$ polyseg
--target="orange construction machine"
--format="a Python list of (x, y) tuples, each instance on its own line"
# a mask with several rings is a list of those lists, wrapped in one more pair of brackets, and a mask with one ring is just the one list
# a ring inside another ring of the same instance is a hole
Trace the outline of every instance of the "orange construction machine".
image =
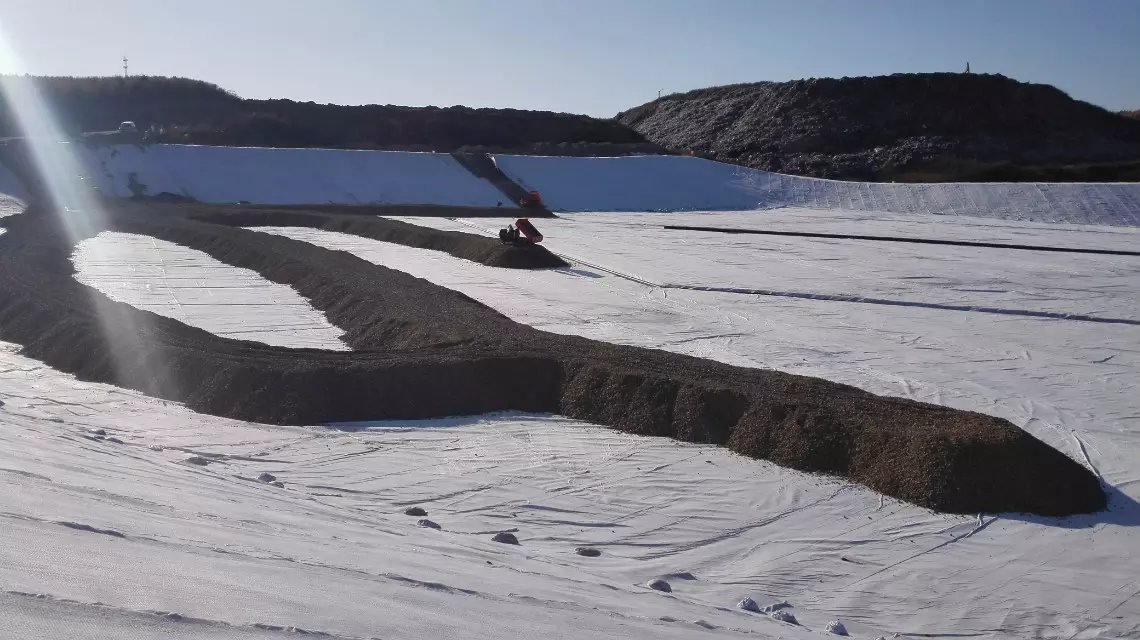
[(543, 236), (531, 222), (526, 218), (518, 218), (514, 224), (500, 230), (499, 235), (501, 242), (506, 243), (519, 244), (523, 243), (530, 244), (538, 243), (543, 240)]

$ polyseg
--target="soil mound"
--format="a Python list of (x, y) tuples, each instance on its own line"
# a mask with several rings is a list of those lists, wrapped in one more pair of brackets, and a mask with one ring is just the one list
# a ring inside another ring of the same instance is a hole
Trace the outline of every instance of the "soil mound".
[[(766, 170), (820, 177), (863, 179), (923, 178), (954, 178), (964, 173), (994, 174), (996, 179), (1018, 179), (1017, 167), (1034, 167), (1026, 176), (1051, 175), (1060, 179), (1081, 179), (1087, 171), (1049, 172), (1043, 167), (1140, 160), (1140, 122), (1072, 98), (1052, 86), (1019, 82), (999, 75), (938, 73), (742, 84), (710, 88), (666, 96), (617, 115), (617, 120), (639, 131), (651, 141), (675, 151), (690, 152), (717, 160)], [(1101, 179), (1112, 179), (1113, 171), (1101, 169)]]
[[(905, 400), (885, 398), (828, 381), (764, 370), (744, 369), (702, 359), (545, 333), (515, 322), (461, 294), (345, 253), (231, 226), (244, 215), (266, 216), (265, 210), (135, 202), (114, 210), (101, 228), (144, 234), (200, 250), (223, 262), (254, 270), (269, 280), (294, 287), (344, 332), (352, 352), (289, 349), (224, 338), (111, 300), (74, 280), (70, 258), (74, 241), (61, 230), (53, 213), (36, 207), (0, 221), (8, 229), (0, 238), (0, 338), (21, 344), (26, 354), (83, 379), (109, 382), (184, 403), (201, 412), (271, 423), (306, 424), (386, 418), (418, 418), (512, 410), (558, 413), (634, 433), (725, 445), (736, 451), (798, 469), (843, 476), (897, 498), (939, 510), (966, 513), (1016, 511), (1056, 515), (1102, 510), (1107, 499), (1095, 474), (1008, 422), (988, 416)], [(318, 213), (288, 212), (292, 216), (327, 219)]]
[[(243, 210), (250, 211), (260, 210), (313, 212), (363, 216), (399, 216), (483, 218), (489, 217), (508, 218), (523, 214), (523, 210), (509, 205), (494, 207), (458, 206), (431, 204), (327, 204), (276, 205), (239, 203)], [(556, 217), (551, 212), (540, 209), (526, 209), (525, 216), (533, 218), (551, 218)], [(215, 205), (221, 207), (227, 205)]]
[(569, 264), (542, 246), (535, 244), (505, 244), (496, 239), (472, 234), (437, 230), (393, 220), (355, 215), (324, 214), (294, 210), (241, 210), (226, 214), (212, 213), (197, 218), (217, 224), (241, 227), (274, 226), (298, 226), (333, 231), (419, 248), (445, 252), (453, 256), (488, 266), (517, 269), (532, 269), (565, 267)]

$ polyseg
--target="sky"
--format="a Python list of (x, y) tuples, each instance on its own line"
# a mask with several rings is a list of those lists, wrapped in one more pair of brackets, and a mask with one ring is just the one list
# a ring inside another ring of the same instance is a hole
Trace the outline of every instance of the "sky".
[(131, 75), (183, 76), (209, 81), (247, 98), (279, 98), (341, 104), (461, 105), (565, 111), (607, 117), (665, 94), (736, 82), (962, 70), (968, 60), (974, 72), (999, 73), (1024, 81), (1053, 84), (1075, 97), (1113, 110), (1140, 109), (1140, 0), (481, 0), (0, 0), (0, 33), (18, 59), (0, 59), (0, 73), (85, 76), (122, 74), (122, 56), (127, 55)]

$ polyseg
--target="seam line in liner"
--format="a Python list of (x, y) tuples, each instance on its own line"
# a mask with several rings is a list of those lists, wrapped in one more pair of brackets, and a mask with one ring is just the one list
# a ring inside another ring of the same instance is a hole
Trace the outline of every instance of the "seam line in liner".
[(732, 234), (763, 235), (810, 238), (856, 240), (971, 247), (1088, 254), (1123, 256), (1140, 256), (1140, 251), (1088, 248), (1062, 247), (943, 239), (919, 238), (912, 238), (896, 236), (883, 236), (810, 232), (728, 228), (722, 227), (676, 225), (662, 225), (664, 229)]

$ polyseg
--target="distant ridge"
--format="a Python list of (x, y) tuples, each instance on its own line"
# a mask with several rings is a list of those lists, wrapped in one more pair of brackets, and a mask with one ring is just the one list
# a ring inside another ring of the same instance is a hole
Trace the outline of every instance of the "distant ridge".
[[(206, 145), (414, 150), (451, 152), (463, 150), (539, 152), (555, 155), (569, 154), (612, 155), (633, 151), (652, 152), (658, 148), (644, 143), (643, 136), (616, 121), (566, 113), (452, 106), (443, 108), (384, 105), (345, 106), (283, 99), (263, 100), (244, 99), (211, 83), (183, 78), (134, 76), (81, 78), (65, 77), (33, 77), (71, 135), (115, 130), (122, 121), (133, 120), (144, 133), (153, 125), (162, 129), (162, 134), (148, 136), (148, 141)], [(0, 95), (0, 138), (22, 135), (11, 111)]]
[[(1075, 99), (1052, 86), (1019, 82), (1001, 75), (933, 73), (728, 85), (666, 96), (619, 114), (616, 119), (645, 135), (647, 139), (670, 149), (752, 167), (809, 176), (854, 179), (922, 179), (924, 173), (956, 179), (1001, 180), (1089, 180), (1140, 179), (1140, 122)], [(1118, 168), (1058, 167), (1098, 163), (1126, 163)]]

